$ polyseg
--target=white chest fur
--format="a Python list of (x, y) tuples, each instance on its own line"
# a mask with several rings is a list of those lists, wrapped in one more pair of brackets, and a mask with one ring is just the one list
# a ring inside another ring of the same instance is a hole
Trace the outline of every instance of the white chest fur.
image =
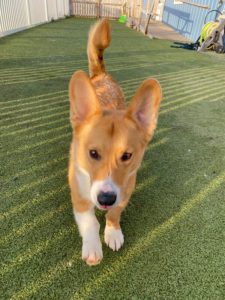
[(78, 166), (76, 168), (76, 178), (78, 185), (79, 190), (79, 194), (80, 194), (82, 198), (86, 199), (91, 200), (91, 181), (90, 176), (88, 172), (82, 168)]

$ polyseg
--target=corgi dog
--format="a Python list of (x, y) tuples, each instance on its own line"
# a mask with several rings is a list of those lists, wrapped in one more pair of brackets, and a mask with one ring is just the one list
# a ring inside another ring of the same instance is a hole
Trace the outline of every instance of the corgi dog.
[(89, 76), (84, 72), (79, 70), (73, 74), (69, 84), (70, 112), (70, 120), (73, 132), (71, 145), (68, 177), (70, 186), (73, 210), (75, 218), (82, 240), (82, 259), (89, 265), (98, 265), (103, 258), (102, 245), (99, 234), (100, 225), (95, 215), (95, 207), (106, 212), (106, 224), (104, 232), (105, 243), (114, 251), (118, 251), (124, 243), (124, 237), (120, 225), (121, 214), (127, 205), (135, 186), (137, 170), (140, 166), (147, 145), (152, 138), (157, 124), (158, 115), (162, 94), (159, 82), (154, 79), (145, 79), (137, 90), (128, 106), (126, 108), (123, 91), (106, 71), (103, 56), (104, 49), (108, 47), (111, 39), (110, 27), (108, 19), (101, 19), (90, 29), (87, 48), (89, 67)]

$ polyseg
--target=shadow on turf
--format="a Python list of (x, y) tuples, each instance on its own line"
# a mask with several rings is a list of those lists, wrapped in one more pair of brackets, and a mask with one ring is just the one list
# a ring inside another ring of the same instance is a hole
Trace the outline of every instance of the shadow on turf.
[[(176, 172), (179, 174), (185, 163), (180, 156), (176, 158), (176, 140), (176, 134), (180, 135), (184, 128), (177, 128), (173, 127), (171, 132), (163, 132), (158, 136), (156, 135), (152, 143), (152, 151), (150, 146), (146, 153), (142, 166), (139, 172), (136, 192), (132, 196), (131, 202), (124, 214), (122, 221), (122, 226), (125, 236), (125, 244), (123, 249), (117, 253), (113, 252), (104, 245), (104, 258), (102, 263), (95, 268), (88, 268), (80, 259), (81, 241), (74, 223), (71, 207), (61, 214), (52, 219), (47, 220), (45, 223), (38, 226), (38, 231), (43, 233), (40, 235), (50, 239), (50, 244), (42, 249), (33, 256), (32, 255), (6, 273), (4, 279), (5, 283), (8, 283), (12, 274), (17, 282), (21, 282), (21, 289), (18, 295), (17, 290), (10, 286), (10, 296), (15, 295), (30, 296), (51, 294), (51, 290), (54, 290), (54, 286), (60, 284), (61, 280), (67, 285), (62, 288), (62, 294), (66, 287), (70, 287), (69, 296), (79, 295), (79, 291), (84, 295), (90, 296), (94, 292), (91, 287), (103, 289), (105, 284), (99, 285), (98, 276), (108, 282), (111, 276), (119, 275), (123, 261), (123, 257), (126, 258), (124, 263), (130, 265), (132, 257), (127, 257), (126, 254), (130, 251), (136, 256), (141, 256), (137, 247), (141, 240), (169, 220), (174, 215), (179, 214), (180, 209), (188, 199), (180, 194), (179, 187), (184, 184), (184, 180), (189, 173), (184, 176), (175, 176)], [(18, 251), (17, 256), (19, 257), (20, 249), (27, 243), (31, 249), (35, 249), (35, 245), (40, 243), (43, 239), (37, 241), (32, 232), (18, 242)], [(70, 202), (68, 191), (60, 196), (56, 195), (55, 200), (50, 202), (50, 210), (55, 208), (60, 202), (65, 203)], [(56, 233), (60, 230), (66, 230), (68, 227), (69, 235), (63, 234), (62, 239), (58, 239)], [(101, 224), (101, 232), (103, 231), (104, 221), (104, 214), (98, 212), (98, 217)], [(154, 144), (167, 137), (168, 141), (158, 147), (154, 148)], [(88, 282), (83, 283), (83, 278), (89, 278)], [(27, 270), (21, 275), (19, 270)], [(34, 269), (36, 270), (31, 274), (28, 272)], [(168, 224), (166, 228), (170, 228)], [(145, 247), (144, 251), (148, 251)], [(141, 242), (140, 247), (143, 246)]]
[(175, 48), (189, 50), (196, 50), (194, 49), (193, 49), (193, 45), (194, 44), (190, 43), (174, 42), (172, 46), (171, 44), (171, 48)]
[[(40, 292), (52, 287), (62, 276), (67, 278), (66, 282), (74, 283), (74, 288), (71, 289), (71, 293), (82, 285), (83, 276), (87, 276), (91, 279), (101, 275), (102, 270), (111, 266), (118, 258), (122, 259), (123, 255), (139, 241), (141, 237), (146, 235), (157, 227), (178, 211), (180, 207), (186, 199), (182, 198), (173, 203), (173, 193), (170, 191), (175, 191), (177, 187), (183, 184), (182, 177), (176, 179), (176, 183), (171, 173), (176, 173), (180, 168), (183, 162), (180, 160), (175, 163), (174, 158), (171, 157), (171, 150), (174, 151), (176, 147), (172, 142), (170, 138), (166, 143), (154, 148), (154, 144), (158, 142), (163, 138), (167, 137), (168, 132), (163, 132), (158, 136), (156, 135), (152, 143), (152, 151), (150, 146), (146, 153), (144, 161), (138, 175), (137, 190), (133, 195), (130, 203), (122, 218), (122, 226), (125, 236), (125, 244), (123, 249), (117, 253), (113, 252), (104, 245), (104, 258), (102, 264), (95, 268), (89, 269), (80, 259), (81, 245), (81, 241), (74, 223), (71, 205), (61, 214), (49, 219), (39, 225), (36, 229), (40, 233), (36, 239), (32, 231), (24, 235), (17, 243), (17, 249), (16, 253), (9, 256), (23, 256), (26, 251), (27, 247), (35, 249), (35, 244), (39, 244), (46, 236), (46, 240), (50, 240), (49, 246), (20, 263), (5, 274), (4, 281), (7, 286), (10, 281), (10, 276), (13, 275), (16, 282), (21, 282), (21, 290), (27, 291), (32, 295)], [(44, 212), (45, 209), (51, 211), (61, 204), (71, 203), (68, 192), (64, 192), (57, 195), (48, 203), (45, 202), (40, 212)], [(52, 236), (62, 229), (66, 230), (66, 226), (70, 232), (72, 226), (75, 230), (68, 236), (63, 236), (61, 240), (51, 241)], [(101, 226), (101, 235), (104, 228), (105, 218), (103, 213), (97, 213)], [(11, 286), (10, 291), (11, 296), (18, 291)], [(62, 260), (66, 262), (61, 267), (61, 271), (58, 266)], [(77, 253), (79, 258), (73, 260), (74, 253)], [(84, 275), (77, 278), (79, 272)], [(76, 277), (76, 284), (72, 279)], [(139, 189), (138, 186), (145, 182)], [(21, 277), (20, 271), (24, 270)], [(60, 180), (64, 183), (64, 177)], [(40, 288), (37, 287), (40, 280)], [(19, 217), (23, 218), (21, 212)], [(46, 278), (42, 277), (44, 273)]]
[[(84, 285), (83, 278), (88, 278), (87, 286), (91, 285), (92, 279), (97, 284), (96, 278), (101, 277), (104, 270), (106, 283), (115, 272), (120, 273), (120, 265), (115, 268), (117, 261), (121, 262), (128, 251), (132, 251), (146, 236), (165, 223), (174, 215), (176, 215), (187, 200), (190, 193), (189, 187), (185, 187), (185, 182), (191, 178), (193, 173), (198, 172), (198, 164), (193, 165), (191, 171), (188, 167), (191, 159), (188, 155), (189, 139), (184, 139), (189, 135), (185, 128), (175, 126), (176, 122), (172, 113), (160, 116), (159, 123), (159, 134), (155, 136), (148, 150), (138, 175), (137, 189), (133, 195), (130, 203), (122, 218), (122, 226), (125, 236), (125, 246), (119, 253), (114, 253), (104, 245), (104, 259), (101, 265), (92, 269), (88, 268), (80, 259), (81, 241), (74, 223), (68, 190), (50, 197), (45, 202), (34, 208), (37, 216), (55, 210), (62, 204), (68, 205), (64, 211), (57, 214), (52, 218), (47, 218), (36, 227), (18, 239), (15, 247), (15, 239), (5, 246), (6, 262), (5, 269), (10, 261), (18, 260), (18, 264), (5, 273), (3, 281), (10, 296), (19, 292), (11, 284), (10, 279), (13, 275), (14, 281), (21, 284), (21, 296), (29, 295), (38, 296), (50, 293), (63, 280), (65, 285), (62, 289), (62, 293), (69, 284), (70, 290), (70, 296)], [(70, 143), (63, 137), (60, 143), (47, 145), (52, 151), (51, 157), (66, 155), (68, 150), (64, 145)], [(33, 213), (23, 211), (9, 222), (8, 230), (12, 229), (16, 218), (26, 225), (25, 220), (27, 216), (32, 219)], [(54, 189), (56, 184), (59, 188), (66, 181), (66, 177), (60, 177), (57, 182), (51, 182), (50, 189)], [(19, 256), (23, 257), (30, 247), (36, 254), (20, 261)], [(101, 235), (104, 228), (104, 214), (97, 212), (101, 225)], [(63, 234), (61, 239), (57, 239), (57, 233), (61, 230), (65, 231), (68, 227), (69, 235)], [(38, 189), (42, 196), (46, 193), (45, 182)], [(38, 251), (39, 244), (44, 242), (44, 238), (50, 243)], [(47, 172), (49, 175), (53, 172), (53, 167), (49, 167)], [(31, 151), (38, 155), (40, 148)], [(163, 131), (164, 127), (170, 126), (171, 130)], [(142, 256), (138, 251), (134, 252), (134, 256)], [(39, 236), (34, 236), (37, 230)], [(200, 160), (202, 154), (198, 154)], [(26, 192), (25, 197), (30, 196)], [(105, 285), (101, 283), (101, 289)], [(127, 264), (131, 263), (129, 258)], [(160, 142), (164, 139), (165, 143)], [(61, 142), (64, 146), (60, 147)]]
[[(101, 265), (94, 269), (88, 269), (78, 257), (73, 263), (66, 268), (62, 267), (63, 276), (69, 277), (67, 282), (71, 281), (71, 273), (77, 278), (77, 272), (82, 272), (84, 277), (92, 274), (93, 277), (100, 276), (102, 271), (111, 266), (116, 259), (122, 259), (126, 252), (139, 242), (141, 238), (145, 236), (159, 226), (164, 223), (180, 210), (180, 208), (187, 199), (188, 191), (189, 187), (185, 188), (185, 183), (195, 172), (199, 173), (197, 161), (202, 159), (201, 154), (197, 154), (197, 157), (189, 157), (188, 150), (189, 145), (188, 132), (186, 128), (176, 126), (176, 120), (171, 113), (160, 116), (158, 134), (156, 134), (152, 143), (147, 151), (141, 168), (138, 174), (137, 188), (126, 211), (122, 219), (122, 225), (125, 235), (125, 244), (123, 249), (118, 253), (114, 253), (104, 245), (104, 259)], [(81, 245), (81, 241), (74, 223), (72, 215), (72, 208), (66, 208), (66, 210), (52, 218), (47, 219), (36, 228), (40, 234), (37, 239), (33, 234), (33, 231), (23, 235), (16, 243), (16, 251), (9, 254), (7, 263), (16, 256), (24, 255), (26, 248), (26, 243), (32, 249), (41, 242), (44, 236), (48, 240), (52, 240), (53, 244), (50, 244), (33, 257), (31, 254), (28, 259), (19, 264), (7, 274), (4, 279), (7, 285), (10, 280), (9, 274), (13, 274), (18, 282), (24, 281), (28, 287), (37, 282), (39, 277), (41, 278), (42, 274), (47, 274), (50, 269), (54, 270), (56, 265), (66, 258), (70, 262), (75, 251), (80, 258)], [(69, 195), (68, 191), (56, 195), (34, 208), (35, 215), (42, 215), (49, 211), (56, 209), (63, 203), (70, 203)], [(62, 226), (76, 229), (71, 233), (71, 237), (64, 237), (58, 242), (54, 243), (53, 232), (62, 230)], [(62, 152), (58, 143), (54, 147), (51, 156), (55, 157)], [(101, 231), (103, 231), (104, 225), (104, 214), (98, 212), (98, 216), (101, 224)], [(60, 280), (59, 275), (60, 271), (54, 275), (53, 279), (46, 286), (54, 285), (54, 279)], [(23, 224), (26, 211), (23, 217), (23, 211), (17, 216)], [(8, 229), (13, 228), (15, 219), (10, 219)], [(45, 193), (45, 183), (37, 190), (41, 190), (41, 195)], [(20, 274), (20, 267), (27, 271), (23, 273), (22, 278), (17, 278)], [(62, 177), (58, 182), (58, 186), (65, 182), (66, 178)], [(49, 175), (57, 169), (51, 166), (48, 170)], [(193, 159), (195, 164), (190, 171), (188, 167)], [(164, 131), (164, 127), (171, 127), (171, 131)], [(61, 143), (68, 144), (68, 141), (62, 138)], [(52, 182), (49, 189), (54, 189), (55, 187)], [(37, 271), (28, 277), (34, 268)], [(166, 139), (166, 143), (161, 143), (162, 139)], [(63, 151), (69, 150), (64, 147)], [(62, 153), (66, 155), (67, 151)], [(6, 246), (10, 248), (10, 244)]]

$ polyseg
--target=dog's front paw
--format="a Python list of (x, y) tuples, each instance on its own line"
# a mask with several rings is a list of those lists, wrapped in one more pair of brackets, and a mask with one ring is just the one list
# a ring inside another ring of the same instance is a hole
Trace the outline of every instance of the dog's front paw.
[(103, 257), (102, 246), (99, 238), (95, 240), (91, 240), (83, 241), (82, 252), (82, 258), (87, 264), (91, 266), (96, 265), (100, 263)]
[(121, 248), (124, 242), (124, 237), (122, 232), (121, 229), (116, 229), (113, 227), (107, 226), (106, 224), (104, 235), (105, 242), (114, 252), (115, 250), (117, 251)]

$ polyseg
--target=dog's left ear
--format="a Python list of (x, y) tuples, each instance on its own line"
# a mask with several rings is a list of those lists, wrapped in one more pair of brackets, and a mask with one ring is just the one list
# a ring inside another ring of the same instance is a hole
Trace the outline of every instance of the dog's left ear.
[(150, 140), (154, 133), (157, 124), (158, 114), (159, 109), (162, 96), (162, 92), (161, 87), (159, 83), (156, 79), (146, 79), (140, 86), (137, 90), (127, 110), (127, 116), (135, 121), (144, 131), (147, 136), (147, 139)]

